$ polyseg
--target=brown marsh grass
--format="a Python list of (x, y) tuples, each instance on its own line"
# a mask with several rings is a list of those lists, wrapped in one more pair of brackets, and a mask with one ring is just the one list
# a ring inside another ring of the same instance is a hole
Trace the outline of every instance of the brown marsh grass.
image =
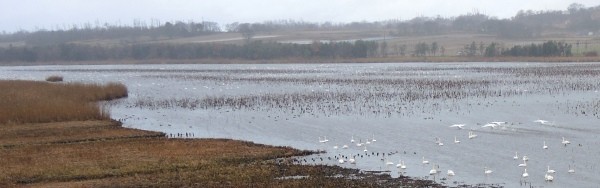
[(82, 120), (105, 120), (109, 119), (109, 115), (107, 111), (99, 106), (95, 101), (106, 100), (110, 100), (127, 96), (127, 89), (123, 84), (115, 83), (109, 83), (104, 85), (92, 84), (68, 83), (53, 83), (30, 81), (2, 80), (0, 83), (0, 109), (0, 124), (11, 123), (31, 123), (52, 122)]

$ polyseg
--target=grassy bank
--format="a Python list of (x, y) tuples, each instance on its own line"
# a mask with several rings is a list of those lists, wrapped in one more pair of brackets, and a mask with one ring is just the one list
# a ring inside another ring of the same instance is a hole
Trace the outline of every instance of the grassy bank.
[(128, 95), (126, 88), (119, 84), (96, 85), (74, 84), (62, 84), (27, 81), (0, 81), (0, 103), (2, 107), (0, 126), (0, 181), (0, 187), (15, 187), (19, 186), (38, 187), (396, 187), (400, 186), (419, 187), (440, 187), (431, 181), (423, 180), (414, 180), (407, 177), (391, 178), (387, 175), (364, 174), (356, 170), (332, 166), (307, 166), (295, 164), (292, 157), (313, 153), (292, 148), (267, 146), (248, 142), (219, 139), (168, 139), (163, 133), (123, 128), (120, 122), (111, 120), (93, 101), (108, 100)]

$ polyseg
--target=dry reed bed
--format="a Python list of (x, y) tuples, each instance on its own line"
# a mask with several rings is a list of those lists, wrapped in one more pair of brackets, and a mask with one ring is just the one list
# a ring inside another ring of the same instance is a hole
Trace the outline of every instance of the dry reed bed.
[(109, 83), (104, 85), (92, 84), (66, 83), (51, 83), (31, 81), (1, 80), (0, 83), (0, 107), (0, 124), (11, 123), (31, 123), (50, 122), (80, 120), (104, 120), (109, 119), (109, 115), (107, 111), (94, 102), (104, 100), (110, 100), (127, 96), (127, 89), (123, 84), (115, 83)]

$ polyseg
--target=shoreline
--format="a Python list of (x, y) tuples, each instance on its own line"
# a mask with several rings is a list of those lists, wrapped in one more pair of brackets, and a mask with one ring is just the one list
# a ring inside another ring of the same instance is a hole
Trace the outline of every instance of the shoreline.
[[(364, 173), (357, 169), (345, 168), (337, 166), (319, 165), (303, 165), (294, 163), (294, 158), (314, 154), (314, 151), (299, 150), (288, 147), (272, 146), (245, 141), (226, 139), (196, 138), (167, 138), (165, 133), (127, 128), (122, 127), (122, 123), (115, 120), (101, 121), (75, 121), (48, 123), (0, 124), (0, 156), (3, 160), (2, 165), (8, 169), (0, 173), (0, 186), (31, 186), (35, 187), (54, 186), (62, 187), (129, 186), (242, 186), (261, 186), (265, 187), (282, 186), (308, 186), (335, 187), (340, 186), (385, 187), (404, 185), (419, 187), (446, 187), (433, 181), (403, 176), (396, 178), (383, 174)], [(197, 174), (223, 174), (215, 177), (204, 177)], [(24, 136), (24, 132), (34, 132)]]

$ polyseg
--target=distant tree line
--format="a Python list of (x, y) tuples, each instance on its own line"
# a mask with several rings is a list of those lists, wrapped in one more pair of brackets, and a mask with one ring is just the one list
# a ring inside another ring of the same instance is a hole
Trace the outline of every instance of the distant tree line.
[[(572, 45), (567, 43), (561, 42), (552, 41), (548, 41), (541, 44), (532, 44), (523, 46), (519, 45), (514, 46), (511, 48), (503, 49), (500, 55), (507, 56), (533, 56), (537, 57), (546, 56), (572, 56), (571, 48), (572, 50)], [(488, 55), (493, 55), (491, 54), (485, 54)]]
[(466, 45), (463, 50), (459, 52), (459, 55), (468, 56), (472, 56), (479, 55), (488, 57), (503, 56), (522, 56), (537, 57), (560, 56), (572, 56), (572, 45), (564, 42), (551, 40), (538, 44), (533, 43), (529, 45), (516, 45), (510, 48), (502, 48), (499, 43), (493, 42), (486, 46), (481, 42), (478, 48), (474, 40), (470, 45)]
[(243, 45), (212, 43), (188, 44), (142, 44), (107, 46), (77, 44), (69, 43), (65, 43), (57, 45), (37, 46), (32, 47), (24, 46), (0, 48), (0, 62), (9, 62), (22, 61), (26, 62), (51, 61), (81, 61), (104, 60), (135, 60), (158, 59), (191, 59), (214, 58), (239, 59), (251, 59), (306, 58), (364, 58), (376, 56), (379, 44), (376, 42), (359, 40), (354, 42), (326, 42), (328, 43), (314, 42), (311, 44), (299, 44), (253, 41)]

